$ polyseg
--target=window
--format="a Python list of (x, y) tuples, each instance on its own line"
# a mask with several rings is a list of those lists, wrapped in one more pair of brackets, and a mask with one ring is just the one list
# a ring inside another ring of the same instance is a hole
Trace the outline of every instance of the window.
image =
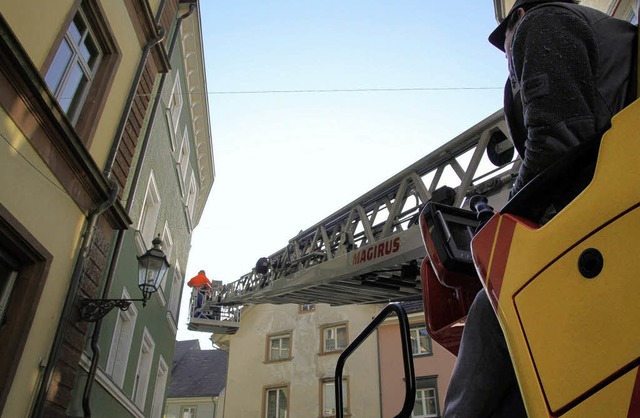
[[(163, 242), (163, 248), (162, 246), (163, 251), (166, 256), (168, 261), (170, 261), (173, 247), (173, 241), (172, 237), (171, 232), (168, 225), (168, 221), (166, 221), (164, 226), (163, 233), (161, 238)], [(161, 285), (164, 292), (166, 282), (164, 279)]]
[(417, 418), (438, 417), (439, 415), (438, 397), (437, 386), (437, 377), (418, 377), (416, 380), (416, 398), (412, 415), (413, 418)]
[(195, 180), (195, 176), (192, 173), (188, 191), (186, 204), (187, 208), (188, 216), (189, 221), (192, 222), (196, 199), (197, 193), (197, 189)]
[(347, 346), (347, 328), (345, 323), (340, 325), (327, 326), (322, 328), (322, 353), (334, 352), (344, 350)]
[(85, 15), (80, 9), (73, 19), (61, 43), (45, 76), (45, 81), (54, 94), (60, 105), (73, 123), (77, 121), (81, 107), (87, 95), (90, 85), (93, 81), (102, 57), (102, 53), (88, 24)]
[(271, 361), (286, 360), (291, 358), (291, 335), (289, 332), (288, 334), (271, 336), (268, 337), (268, 348), (267, 361)]
[(412, 348), (412, 353), (415, 355), (419, 355), (432, 354), (432, 346), (431, 339), (424, 325), (417, 326), (411, 326), (410, 331), (411, 340)]
[(120, 51), (98, 0), (84, 0), (72, 2), (77, 6), (70, 11), (66, 25), (62, 29), (45, 60), (42, 70), (44, 80), (78, 134), (88, 146), (98, 124), (96, 123), (105, 106), (109, 91), (115, 78), (116, 69), (120, 59)]
[(142, 236), (144, 252), (151, 247), (155, 232), (161, 203), (158, 190), (153, 172), (150, 175), (140, 216), (138, 228)]
[(176, 132), (180, 115), (182, 108), (183, 101), (179, 74), (180, 73), (176, 72), (175, 79), (170, 97), (169, 99), (168, 110), (170, 114), (173, 125), (174, 132)]
[(144, 410), (146, 400), (148, 385), (150, 377), (150, 371), (154, 352), (155, 344), (147, 328), (145, 327), (135, 376), (132, 399), (139, 408), (140, 410)]
[(315, 304), (302, 304), (304, 305), (299, 305), (299, 313), (307, 313), (315, 311)]
[(265, 389), (265, 418), (287, 418), (288, 414), (288, 387), (277, 387), (275, 388), (269, 388)]
[[(335, 379), (331, 378), (332, 379), (323, 379), (322, 384), (322, 398), (321, 402), (322, 408), (322, 417), (335, 417), (336, 412)], [(348, 382), (347, 378), (343, 378), (342, 383), (343, 416), (349, 413)]]
[(182, 274), (180, 270), (180, 264), (176, 261), (170, 290), (171, 294), (169, 301), (169, 311), (175, 323), (177, 323), (177, 319), (179, 304), (181, 289), (182, 278)]
[(183, 407), (181, 413), (181, 418), (196, 418), (197, 408), (196, 406), (189, 406), (187, 407)]
[(184, 130), (180, 151), (177, 162), (180, 179), (183, 183), (186, 183), (186, 178), (189, 165), (190, 147), (188, 132), (186, 128)]
[(151, 412), (151, 418), (161, 418), (161, 415), (164, 402), (164, 397), (167, 379), (168, 368), (164, 358), (160, 355), (158, 366), (157, 377), (156, 375), (154, 394)]
[[(132, 303), (127, 311), (122, 311), (118, 310), (118, 314), (114, 330), (106, 366), (105, 371), (111, 377), (113, 381), (118, 387), (122, 388), (127, 367), (132, 338), (135, 326), (137, 315), (137, 310)], [(123, 289), (122, 295), (122, 299), (129, 299), (131, 298), (126, 289)]]

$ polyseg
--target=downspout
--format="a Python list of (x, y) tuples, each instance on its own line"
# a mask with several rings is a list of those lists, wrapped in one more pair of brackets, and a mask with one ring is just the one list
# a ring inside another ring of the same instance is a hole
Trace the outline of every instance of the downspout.
[[(158, 86), (157, 94), (153, 102), (148, 125), (143, 138), (139, 156), (136, 166), (127, 200), (125, 209), (126, 213), (130, 213), (133, 205), (133, 201), (139, 180), (146, 153), (150, 139), (151, 127), (158, 109), (161, 97), (161, 93), (166, 80), (167, 73), (162, 73)], [(82, 404), (85, 418), (91, 418), (90, 396), (97, 369), (100, 356), (100, 348), (98, 344), (101, 330), (102, 319), (99, 319), (95, 324), (91, 339), (91, 347), (93, 355), (83, 394), (83, 399)], [(108, 298), (115, 271), (118, 264), (125, 234), (125, 230), (119, 230), (117, 234), (116, 242), (113, 255), (111, 259), (106, 280), (102, 294), (102, 299)], [(175, 29), (170, 44), (168, 55), (170, 59), (172, 57), (182, 21), (191, 15), (196, 9), (196, 3), (191, 3), (188, 11), (184, 14), (178, 17)], [(144, 55), (141, 67), (143, 67), (147, 57)], [(114, 153), (114, 159), (111, 163), (110, 171), (115, 160), (115, 154)], [(137, 90), (137, 82), (132, 90), (133, 91)], [(127, 108), (130, 109), (131, 105), (130, 103)]]
[(99, 216), (111, 207), (116, 201), (118, 194), (118, 185), (114, 182), (110, 182), (111, 188), (109, 198), (88, 215), (88, 220), (81, 247), (71, 278), (67, 294), (50, 353), (36, 397), (32, 417), (41, 417), (44, 411), (45, 402), (47, 393), (50, 386), (55, 366), (57, 362), (65, 335), (75, 306), (75, 299), (85, 267), (88, 254), (92, 242), (95, 229)]

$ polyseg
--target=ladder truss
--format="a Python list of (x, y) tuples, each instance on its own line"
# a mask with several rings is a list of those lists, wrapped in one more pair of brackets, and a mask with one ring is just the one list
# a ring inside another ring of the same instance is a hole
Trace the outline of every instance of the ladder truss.
[(226, 308), (239, 305), (264, 303), (283, 304), (327, 303), (334, 305), (369, 303), (383, 303), (421, 298), (419, 267), (425, 253), (418, 223), (419, 214), (425, 203), (431, 199), (442, 201), (463, 208), (470, 197), (477, 194), (484, 194), (495, 208), (499, 208), (505, 203), (507, 193), (517, 173), (520, 164), (508, 137), (501, 110), (484, 120), (351, 203), (291, 239), (285, 247), (267, 257), (260, 259), (255, 268), (238, 280), (223, 286), (216, 298), (216, 304)]

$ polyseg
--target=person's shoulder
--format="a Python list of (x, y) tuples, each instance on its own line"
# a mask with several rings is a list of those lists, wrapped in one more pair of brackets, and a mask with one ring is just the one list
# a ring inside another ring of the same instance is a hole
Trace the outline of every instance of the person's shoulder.
[(534, 7), (527, 11), (523, 19), (523, 23), (527, 19), (536, 19), (543, 17), (547, 19), (582, 18), (584, 13), (588, 8), (585, 6), (569, 3), (544, 3)]
[(589, 25), (581, 11), (586, 7), (575, 4), (551, 3), (546, 3), (535, 7), (526, 12), (516, 30), (516, 32), (526, 32), (533, 31), (534, 34), (542, 34), (547, 30), (557, 33), (566, 30), (574, 31), (579, 28), (588, 29)]

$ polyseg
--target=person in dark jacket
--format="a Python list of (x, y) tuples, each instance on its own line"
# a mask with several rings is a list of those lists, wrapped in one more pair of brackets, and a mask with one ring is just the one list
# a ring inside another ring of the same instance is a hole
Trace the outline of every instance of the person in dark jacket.
[[(489, 37), (490, 43), (506, 53), (510, 75), (505, 88), (505, 116), (514, 145), (522, 159), (522, 164), (509, 196), (514, 196), (539, 173), (563, 156), (592, 141), (599, 141), (602, 135), (610, 126), (611, 117), (636, 97), (636, 68), (637, 28), (631, 24), (569, 0), (561, 1), (517, 0), (505, 19)], [(455, 368), (445, 399), (443, 418), (526, 417), (526, 411), (501, 328), (485, 292), (481, 291), (476, 297), (468, 315)]]

